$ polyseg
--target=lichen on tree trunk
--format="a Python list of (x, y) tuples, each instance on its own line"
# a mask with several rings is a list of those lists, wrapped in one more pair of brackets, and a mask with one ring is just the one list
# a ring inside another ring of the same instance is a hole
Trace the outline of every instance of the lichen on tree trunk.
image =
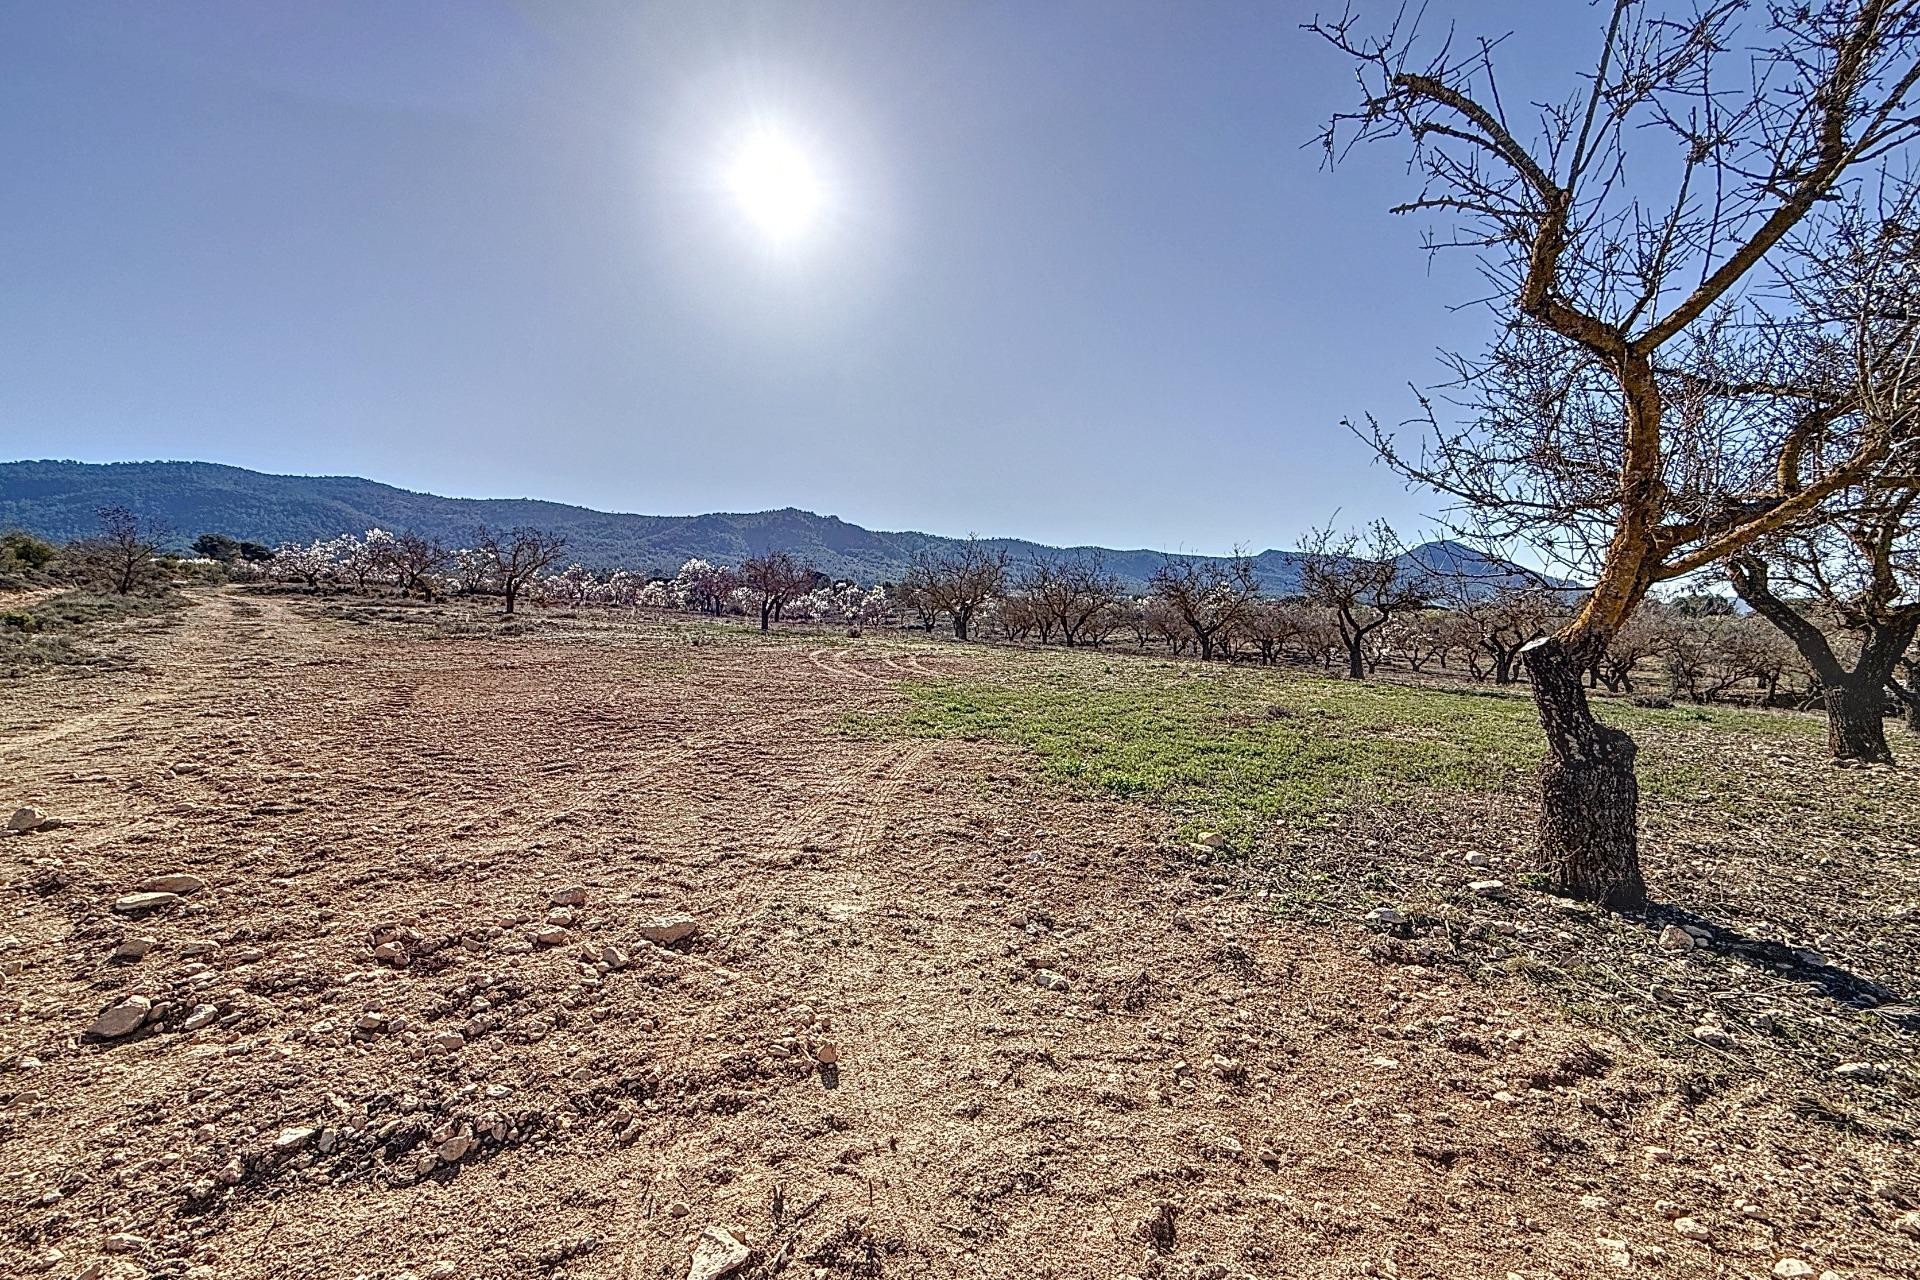
[(1624, 911), (1644, 906), (1646, 893), (1637, 857), (1638, 786), (1635, 771), (1636, 746), (1627, 733), (1598, 722), (1588, 704), (1581, 676), (1585, 666), (1559, 639), (1550, 637), (1526, 646), (1522, 651), (1549, 751), (1541, 769), (1541, 857), (1552, 891)]

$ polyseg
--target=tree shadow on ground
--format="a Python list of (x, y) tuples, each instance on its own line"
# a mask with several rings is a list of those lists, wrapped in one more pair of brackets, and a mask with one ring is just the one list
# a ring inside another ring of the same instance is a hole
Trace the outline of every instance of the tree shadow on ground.
[(1900, 1030), (1920, 1034), (1920, 1008), (1886, 985), (1826, 962), (1821, 956), (1718, 924), (1689, 910), (1671, 905), (1653, 905), (1639, 921), (1656, 931), (1672, 924), (1693, 934), (1696, 947), (1716, 952), (1857, 1011), (1870, 1012)]

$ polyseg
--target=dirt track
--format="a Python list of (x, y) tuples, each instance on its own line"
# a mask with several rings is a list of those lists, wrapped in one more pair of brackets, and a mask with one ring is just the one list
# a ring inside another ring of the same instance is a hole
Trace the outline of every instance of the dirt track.
[[(739, 1276), (1521, 1276), (1765, 1274), (1789, 1256), (1848, 1275), (1913, 1274), (1920, 1251), (1870, 1185), (1913, 1179), (1911, 1141), (1877, 1140), (1735, 1099), (1694, 1111), (1643, 1050), (1564, 1020), (1544, 998), (1415, 965), (1374, 965), (1362, 934), (1274, 924), (1249, 897), (1195, 875), (1150, 811), (1067, 796), (1029, 781), (1015, 753), (973, 743), (874, 743), (835, 731), (847, 712), (886, 706), (901, 680), (965, 667), (964, 651), (901, 640), (689, 644), (687, 628), (556, 626), (517, 636), (427, 636), (424, 628), (323, 621), (304, 601), (220, 594), (141, 634), (136, 669), (84, 681), (39, 680), (0, 692), (0, 801), (35, 802), (70, 825), (0, 843), (15, 944), (0, 1029), (1, 1273), (257, 1276), (682, 1277), (701, 1229), (725, 1225), (755, 1250)], [(207, 882), (178, 905), (132, 921), (111, 906), (147, 876), (185, 872)], [(82, 1038), (98, 1011), (133, 993), (164, 1006), (158, 1027), (106, 1042)], [(699, 921), (700, 935), (671, 949), (639, 940), (639, 922), (681, 910)], [(556, 889), (587, 889), (563, 943), (534, 946)], [(108, 960), (133, 935), (159, 942), (142, 960)], [(1675, 1232), (1676, 1211), (1708, 1225), (1706, 1244)], [(211, 1025), (178, 1029), (203, 1004)]]

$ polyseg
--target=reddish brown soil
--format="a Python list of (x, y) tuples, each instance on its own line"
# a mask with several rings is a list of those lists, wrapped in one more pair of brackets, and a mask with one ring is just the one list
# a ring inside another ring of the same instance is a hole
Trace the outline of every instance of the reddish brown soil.
[[(132, 634), (136, 668), (87, 680), (44, 676), (0, 691), (0, 801), (34, 802), (68, 825), (0, 843), (11, 946), (0, 1023), (0, 1273), (254, 1277), (683, 1277), (701, 1229), (725, 1225), (754, 1249), (740, 1276), (1170, 1277), (1764, 1275), (1788, 1257), (1848, 1276), (1915, 1275), (1920, 1242), (1894, 1228), (1916, 1179), (1913, 1136), (1879, 1110), (1811, 1110), (1778, 1088), (1702, 1098), (1696, 1081), (1640, 1044), (1569, 1020), (1546, 988), (1383, 959), (1361, 925), (1288, 926), (1218, 875), (1197, 877), (1153, 811), (1076, 797), (1032, 781), (1017, 753), (975, 743), (873, 742), (837, 731), (848, 712), (887, 707), (905, 678), (968, 663), (954, 647), (897, 639), (690, 644), (697, 628), (552, 623), (521, 634), (429, 635), (426, 628), (327, 621), (302, 601), (221, 593)], [(128, 921), (111, 904), (147, 876), (198, 874), (208, 886), (161, 914)], [(83, 1037), (99, 1010), (132, 993), (163, 1005), (159, 1026), (107, 1042)], [(588, 891), (565, 944), (529, 949), (555, 889)], [(697, 917), (700, 935), (673, 949), (638, 940), (638, 922), (677, 910)], [(632, 961), (601, 976), (581, 960), (611, 944)], [(159, 940), (143, 960), (108, 959), (133, 934)], [(451, 1163), (422, 1158), (468, 1134), (474, 1148)], [(319, 1130), (288, 1154), (273, 1145), (291, 1127)], [(211, 1026), (178, 1029), (199, 1004), (216, 1007)], [(405, 963), (376, 960), (373, 943), (391, 936)], [(1675, 1231), (1680, 1214), (1706, 1226), (1705, 1243)], [(838, 1050), (831, 1068), (803, 1055), (826, 1042)]]

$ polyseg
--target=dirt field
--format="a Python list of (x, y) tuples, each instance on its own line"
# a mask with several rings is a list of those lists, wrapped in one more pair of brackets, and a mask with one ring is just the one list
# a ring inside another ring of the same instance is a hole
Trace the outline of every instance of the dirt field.
[[(1863, 923), (1853, 988), (1820, 979), (1832, 966), (1661, 948), (1656, 929), (1587, 914), (1517, 888), (1481, 899), (1463, 886), (1484, 876), (1519, 885), (1525, 814), (1481, 799), (1407, 827), (1331, 828), (1301, 837), (1315, 854), (1392, 835), (1417, 843), (1460, 916), (1442, 929), (1369, 928), (1356, 907), (1305, 918), (1274, 906), (1282, 872), (1191, 850), (1165, 811), (1062, 785), (1007, 743), (849, 734), (847, 722), (898, 712), (913, 682), (1001, 670), (1009, 658), (924, 638), (820, 636), (765, 644), (732, 628), (555, 620), (516, 632), (328, 616), (302, 598), (221, 593), (127, 630), (131, 669), (0, 684), (0, 804), (35, 803), (65, 825), (0, 841), (7, 918), (0, 1026), (0, 1274), (263, 1277), (686, 1277), (703, 1230), (723, 1227), (752, 1251), (734, 1276), (1261, 1277), (1891, 1276), (1920, 1274), (1920, 1095), (1906, 958), (1920, 940), (1909, 771), (1830, 771), (1810, 735), (1767, 743), (1764, 768), (1839, 788), (1818, 848), (1761, 821), (1648, 850), (1656, 891), (1718, 892), (1715, 868), (1770, 857), (1788, 890), (1830, 893)], [(1697, 1006), (1731, 990), (1747, 1000), (1725, 1043), (1691, 1034)], [(116, 910), (116, 900), (167, 874), (205, 883), (144, 913)], [(98, 1015), (135, 995), (153, 1002), (139, 1031), (89, 1037)], [(698, 923), (693, 937), (658, 946), (641, 929), (679, 912)], [(1551, 960), (1566, 983), (1528, 976)]]

